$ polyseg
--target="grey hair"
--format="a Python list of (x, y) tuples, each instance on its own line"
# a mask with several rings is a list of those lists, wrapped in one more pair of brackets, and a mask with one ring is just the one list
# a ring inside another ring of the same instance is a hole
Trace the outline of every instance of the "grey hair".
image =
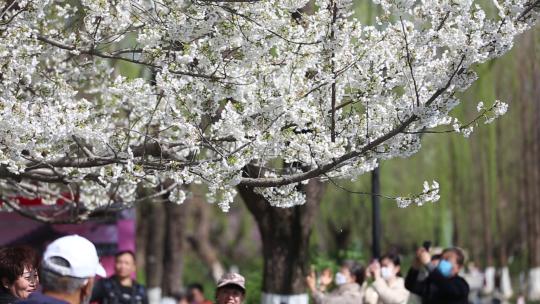
[(73, 294), (88, 283), (88, 278), (79, 278), (61, 275), (58, 270), (68, 268), (70, 265), (68, 261), (60, 257), (52, 257), (43, 262), (40, 272), (40, 283), (45, 291)]

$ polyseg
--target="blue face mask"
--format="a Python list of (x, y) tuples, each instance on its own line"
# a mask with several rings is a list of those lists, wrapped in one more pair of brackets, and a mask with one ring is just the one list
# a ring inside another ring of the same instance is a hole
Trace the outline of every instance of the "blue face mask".
[(443, 259), (443, 260), (440, 261), (437, 267), (437, 270), (445, 277), (449, 278), (452, 274), (452, 270), (453, 266), (451, 262), (448, 261)]

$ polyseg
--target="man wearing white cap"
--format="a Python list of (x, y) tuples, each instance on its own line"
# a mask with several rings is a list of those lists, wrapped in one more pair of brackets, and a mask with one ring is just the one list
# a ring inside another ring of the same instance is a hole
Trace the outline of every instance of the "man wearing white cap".
[(244, 302), (245, 294), (245, 278), (237, 273), (226, 273), (218, 280), (216, 292), (216, 304), (241, 304)]
[(43, 293), (32, 293), (28, 299), (17, 303), (22, 304), (88, 304), (91, 296), (95, 275), (106, 277), (106, 272), (100, 264), (95, 246), (88, 240), (77, 235), (70, 235), (58, 239), (53, 242), (46, 248), (41, 265), (40, 276), (40, 282), (43, 289)]

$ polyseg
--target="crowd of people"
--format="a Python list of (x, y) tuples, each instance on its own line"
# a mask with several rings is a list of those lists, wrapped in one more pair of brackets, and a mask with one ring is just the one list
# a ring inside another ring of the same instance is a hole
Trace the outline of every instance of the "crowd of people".
[[(0, 249), (0, 304), (148, 304), (148, 297), (145, 287), (132, 278), (136, 269), (135, 254), (131, 251), (120, 251), (115, 256), (114, 274), (108, 277), (100, 263), (95, 246), (88, 239), (75, 235), (60, 238), (48, 245), (41, 260), (31, 247), (8, 247)], [(314, 304), (461, 304), (476, 303), (474, 290), (479, 288), (472, 278), (467, 278), (471, 285), (460, 274), (464, 268), (465, 258), (463, 251), (455, 247), (445, 249), (439, 254), (431, 255), (428, 249), (423, 246), (416, 251), (415, 259), (403, 278), (402, 274), (401, 261), (397, 253), (389, 253), (373, 261), (365, 267), (354, 261), (346, 260), (335, 274), (331, 269), (324, 269), (318, 276), (313, 270), (306, 278), (306, 284)], [(217, 282), (213, 300), (205, 299), (203, 286), (199, 284), (190, 284), (185, 293), (174, 295), (173, 304), (243, 304), (246, 293), (245, 278), (237, 273), (227, 273)]]
[[(144, 286), (136, 282), (132, 277), (135, 271), (135, 254), (130, 251), (122, 251), (117, 253), (115, 257), (115, 274), (109, 277), (100, 263), (95, 246), (88, 240), (78, 235), (71, 235), (57, 239), (48, 245), (40, 262), (36, 252), (29, 247), (9, 247), (0, 249), (0, 304), (87, 304), (91, 303), (102, 304), (148, 304), (148, 297)], [(217, 282), (215, 292), (215, 304), (243, 304), (246, 290), (244, 277), (237, 273), (226, 273)], [(177, 295), (177, 304), (207, 304), (213, 302), (204, 299), (202, 286), (195, 284), (190, 286), (188, 295)], [(98, 281), (95, 277), (102, 277)]]
[[(411, 303), (434, 304), (469, 304), (469, 286), (465, 279), (459, 275), (465, 260), (462, 250), (458, 248), (447, 248), (439, 255), (432, 257), (424, 247), (418, 249), (415, 259), (405, 278), (401, 277), (401, 263), (398, 254), (389, 253), (372, 262), (365, 268), (352, 261), (345, 261), (337, 273), (333, 276), (330, 269), (326, 269), (317, 277), (313, 272), (305, 279), (313, 299), (316, 304), (347, 304), (351, 303), (374, 304), (402, 304)], [(327, 289), (333, 282), (336, 287), (331, 291)]]

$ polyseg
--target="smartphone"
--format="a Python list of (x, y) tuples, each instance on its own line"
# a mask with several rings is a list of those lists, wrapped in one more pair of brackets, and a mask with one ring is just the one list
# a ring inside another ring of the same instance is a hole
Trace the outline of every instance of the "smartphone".
[(429, 250), (431, 246), (431, 241), (424, 241), (422, 247), (423, 245), (423, 247), (426, 251), (430, 251)]

